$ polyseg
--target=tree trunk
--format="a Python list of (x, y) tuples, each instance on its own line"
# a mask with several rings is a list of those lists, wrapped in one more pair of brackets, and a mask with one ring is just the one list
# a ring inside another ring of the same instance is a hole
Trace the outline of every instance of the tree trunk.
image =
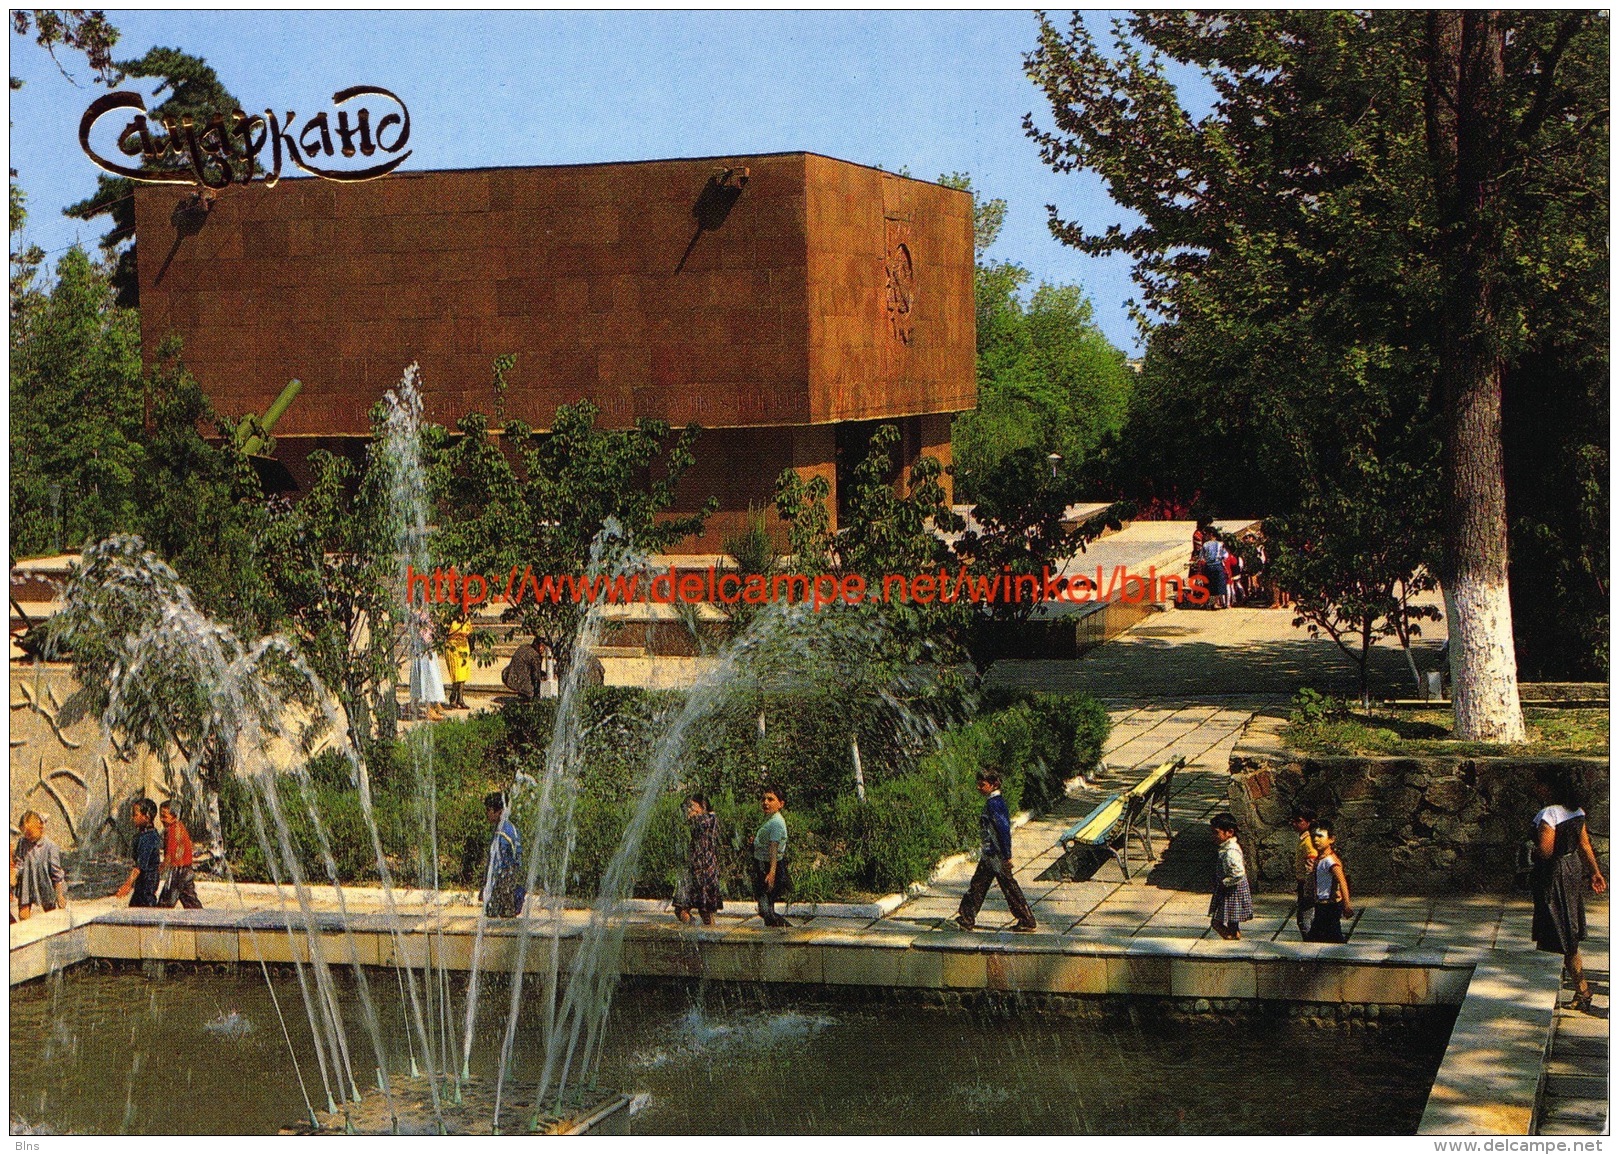
[(211, 869), (224, 876), (225, 848), (218, 792), (210, 787), (204, 791), (205, 811), (205, 822), (211, 857)]
[(1468, 740), (1512, 742), (1524, 740), (1508, 594), (1506, 507), (1501, 436), (1501, 385), (1503, 370), (1497, 339), (1496, 289), (1503, 246), (1502, 208), (1495, 188), (1503, 159), (1501, 102), (1504, 32), (1496, 12), (1432, 12), (1428, 16), (1427, 140), (1440, 210), (1437, 256), (1444, 282), (1437, 321), (1442, 352), (1437, 378), (1444, 407), (1445, 538), (1443, 584), (1454, 600), (1455, 616), (1450, 629), (1455, 737)]

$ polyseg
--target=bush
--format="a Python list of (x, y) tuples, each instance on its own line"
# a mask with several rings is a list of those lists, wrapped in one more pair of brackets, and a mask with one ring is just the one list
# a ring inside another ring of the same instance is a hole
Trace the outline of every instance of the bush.
[[(992, 761), (1003, 768), (1003, 793), (1011, 810), (1045, 807), (1061, 795), (1063, 780), (1096, 764), (1109, 723), (1102, 707), (1087, 696), (1022, 693), (1006, 696), (1002, 708), (929, 739), (876, 710), (860, 713), (828, 694), (799, 693), (740, 703), (700, 726), (685, 754), (684, 779), (656, 801), (640, 852), (636, 895), (667, 898), (684, 872), (690, 845), (680, 803), (690, 789), (707, 794), (720, 820), (722, 892), (728, 901), (750, 901), (752, 837), (761, 821), (758, 790), (772, 780), (787, 793), (794, 899), (810, 902), (892, 891), (926, 878), (940, 857), (976, 847), (982, 799), (975, 787), (976, 771)], [(373, 800), (384, 851), (397, 880), (414, 885), (426, 870), (425, 752), (415, 747), (430, 734), (440, 879), (475, 887), (481, 879), (490, 834), (481, 799), (489, 789), (510, 788), (520, 771), (539, 781), (554, 719), (554, 702), (543, 700), (414, 732), (373, 763)], [(582, 707), (583, 757), (566, 885), (571, 894), (594, 895), (638, 801), (656, 743), (683, 702), (682, 695), (598, 686), (587, 691)], [(373, 884), (378, 876), (371, 840), (344, 759), (325, 753), (310, 762), (311, 787), (343, 879)], [(253, 831), (248, 784), (236, 780), (222, 796), (228, 849), (239, 877), (269, 877)], [(327, 881), (296, 779), (286, 778), (280, 786), (295, 845), (312, 881)], [(513, 816), (530, 855), (539, 791), (530, 788), (514, 794)], [(866, 787), (864, 803), (855, 796), (848, 739), (859, 734)], [(758, 733), (758, 708), (766, 712), (766, 734)]]
[(1342, 702), (1332, 699), (1309, 687), (1303, 687), (1296, 692), (1291, 702), (1290, 721), (1296, 725), (1311, 726), (1339, 718), (1346, 713), (1346, 708)]

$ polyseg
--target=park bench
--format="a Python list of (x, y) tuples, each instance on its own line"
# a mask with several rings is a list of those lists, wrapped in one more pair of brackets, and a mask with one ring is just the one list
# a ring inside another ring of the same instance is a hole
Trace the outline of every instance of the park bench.
[(1061, 835), (1058, 841), (1066, 854), (1081, 849), (1111, 856), (1119, 863), (1127, 881), (1131, 875), (1129, 847), (1131, 838), (1137, 838), (1148, 861), (1156, 860), (1151, 841), (1152, 826), (1155, 820), (1166, 837), (1172, 837), (1169, 821), (1169, 797), (1175, 771), (1185, 765), (1185, 757), (1180, 757), (1157, 766), (1128, 791), (1109, 795), (1088, 814)]

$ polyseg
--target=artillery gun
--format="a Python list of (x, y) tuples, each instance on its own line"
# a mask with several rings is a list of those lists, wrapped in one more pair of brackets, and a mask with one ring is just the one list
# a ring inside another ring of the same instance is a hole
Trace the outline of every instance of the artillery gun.
[(235, 446), (247, 457), (257, 473), (264, 491), (270, 495), (294, 491), (299, 488), (286, 466), (272, 456), (275, 444), (271, 431), (301, 391), (302, 382), (293, 378), (271, 404), (262, 417), (252, 414), (244, 415), (234, 433)]

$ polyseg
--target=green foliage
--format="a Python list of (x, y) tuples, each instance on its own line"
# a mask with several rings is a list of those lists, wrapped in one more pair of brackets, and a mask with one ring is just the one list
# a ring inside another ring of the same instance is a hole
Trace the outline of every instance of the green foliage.
[[(726, 569), (742, 578), (757, 574), (767, 579), (779, 571), (776, 544), (769, 531), (766, 512), (750, 504), (745, 528), (722, 541), (721, 550), (732, 558), (732, 565)], [(721, 607), (737, 629), (743, 628), (763, 609), (760, 605), (739, 601), (733, 605)]]
[(1327, 697), (1310, 687), (1301, 687), (1295, 694), (1291, 702), (1290, 721), (1297, 725), (1313, 725), (1343, 714), (1345, 709), (1343, 703)]
[(1396, 637), (1409, 652), (1411, 639), (1420, 633), (1420, 621), (1441, 617), (1434, 605), (1412, 605), (1411, 598), (1434, 587), (1432, 571), (1423, 565), (1431, 555), (1437, 520), (1426, 471), (1406, 466), (1385, 466), (1368, 453), (1352, 468), (1333, 471), (1303, 484), (1304, 500), (1294, 514), (1266, 521), (1266, 537), (1272, 544), (1271, 579), (1294, 595), (1295, 624), (1307, 627), (1312, 637), (1327, 634), (1356, 666), (1361, 699), (1368, 695), (1368, 665), (1372, 646), (1379, 637)]
[[(935, 745), (897, 756), (897, 738), (863, 733), (867, 799), (857, 799), (848, 760), (848, 719), (834, 700), (784, 696), (767, 704), (767, 739), (761, 740), (750, 712), (714, 718), (691, 750), (683, 781), (656, 799), (642, 849), (636, 894), (670, 896), (688, 861), (688, 834), (680, 803), (690, 790), (706, 793), (720, 821), (722, 890), (730, 902), (750, 897), (752, 834), (763, 819), (757, 799), (767, 781), (785, 788), (796, 899), (814, 901), (893, 891), (926, 877), (940, 857), (976, 847), (982, 798), (973, 785), (976, 769), (993, 760), (1005, 771), (1003, 791), (1012, 809), (1046, 805), (1060, 793), (1062, 779), (1095, 764), (1108, 729), (1105, 710), (1082, 695), (1028, 695), (939, 737)], [(639, 800), (647, 758), (681, 695), (596, 686), (583, 703), (583, 768), (573, 808), (575, 835), (569, 870), (569, 893), (593, 895)], [(431, 728), (441, 876), (477, 885), (489, 836), (481, 798), (489, 789), (511, 789), (517, 771), (539, 779), (550, 722), (509, 709)], [(417, 747), (428, 732), (420, 729), (372, 768), (374, 804), (386, 854), (397, 874), (418, 877), (425, 792), (413, 768), (427, 762)], [(374, 882), (378, 873), (344, 761), (325, 754), (310, 764), (314, 806), (331, 832), (342, 878)], [(239, 877), (264, 877), (265, 864), (252, 826), (250, 788), (238, 779), (221, 793), (231, 859)], [(277, 785), (292, 823), (301, 861), (323, 872), (300, 786), (288, 778)], [(517, 791), (513, 819), (526, 837), (535, 823), (539, 792), (529, 787)], [(509, 757), (519, 724), (530, 733), (515, 760)]]
[(395, 736), (397, 717), (395, 685), (402, 652), (397, 529), (382, 438), (380, 405), (372, 412), (372, 435), (362, 465), (320, 449), (306, 459), (314, 480), (295, 504), (275, 503), (270, 508), (258, 561), (267, 581), (274, 590), (281, 616), (279, 626), (294, 638), (312, 669), (337, 696), (355, 742), (372, 758)]
[[(101, 11), (69, 10), (11, 10), (13, 30), (20, 36), (35, 32), (35, 42), (49, 53), (65, 76), (72, 80), (56, 55), (56, 49), (60, 47), (84, 53), (87, 62), (96, 75), (96, 79), (110, 86), (116, 83), (116, 74), (110, 52), (120, 36)], [(20, 82), (14, 79), (12, 86), (17, 87)]]
[[(700, 430), (692, 425), (671, 439), (667, 424), (643, 419), (628, 431), (597, 428), (598, 407), (587, 401), (559, 407), (550, 434), (541, 434), (517, 420), (508, 421), (501, 435), (490, 435), (485, 415), (470, 413), (458, 423), (456, 435), (434, 426), (428, 430), (429, 483), (439, 514), (433, 549), (438, 563), (485, 576), (492, 589), (504, 589), (514, 565), (520, 580), (527, 566), (536, 575), (584, 575), (596, 537), (612, 521), (622, 536), (605, 544), (604, 565), (627, 561), (626, 549), (655, 554), (698, 532), (718, 504), (711, 497), (697, 514), (675, 518), (661, 516), (673, 506), (676, 486), (695, 460), (692, 449)], [(569, 602), (536, 604), (532, 592), (521, 605), (508, 610), (525, 633), (542, 635), (563, 663), (571, 661), (579, 608)]]
[[(167, 99), (147, 110), (148, 122), (155, 126), (169, 119), (178, 124), (184, 116), (203, 127), (214, 113), (227, 117), (239, 104), (203, 59), (172, 48), (154, 47), (138, 59), (117, 62), (116, 83), (128, 78), (159, 79), (156, 93), (169, 92)], [(134, 180), (100, 173), (94, 194), (63, 209), (64, 215), (87, 222), (108, 215), (113, 227), (98, 242), (104, 253), (118, 262), (111, 278), (120, 306), (138, 307), (138, 280), (135, 247), (132, 243), (135, 235)], [(190, 165), (190, 157), (182, 150), (166, 158), (166, 167), (183, 169)]]
[[(967, 605), (880, 599), (883, 575), (915, 575), (933, 572), (955, 560), (939, 533), (958, 532), (965, 526), (946, 501), (939, 461), (924, 455), (911, 465), (908, 485), (902, 494), (896, 487), (898, 427), (884, 423), (872, 433), (863, 456), (851, 469), (847, 486), (847, 511), (836, 534), (830, 531), (829, 487), (820, 475), (806, 482), (791, 468), (779, 476), (775, 498), (778, 515), (787, 524), (789, 547), (797, 572), (864, 576), (868, 600), (854, 605), (838, 604), (822, 612), (845, 614), (880, 627), (885, 644), (868, 673), (876, 685), (890, 680), (897, 665), (922, 663), (943, 672), (961, 657), (963, 632), (972, 615)], [(860, 700), (859, 687), (850, 686), (850, 697)]]
[(1449, 713), (1439, 710), (1398, 711), (1391, 713), (1353, 712), (1340, 703), (1328, 703), (1325, 709), (1309, 708), (1302, 712), (1296, 706), (1283, 735), (1289, 746), (1312, 754), (1398, 757), (1531, 755), (1541, 757), (1549, 755), (1604, 756), (1608, 751), (1608, 710), (1527, 707), (1525, 711), (1529, 740), (1521, 745), (1455, 740)]
[(1020, 450), (1061, 454), (1074, 472), (1091, 459), (1107, 436), (1117, 433), (1126, 416), (1133, 378), (1122, 352), (1113, 347), (1095, 324), (1092, 305), (1078, 286), (1041, 284), (1025, 303), (1021, 293), (1031, 276), (1023, 266), (983, 259), (1004, 224), (1006, 202), (979, 198), (965, 174), (939, 178), (941, 184), (973, 193), (975, 218), (975, 300), (978, 348), (978, 408), (957, 418), (951, 431), (958, 500), (977, 500), (1007, 454)]
[(953, 432), (956, 474), (963, 499), (976, 500), (1007, 454), (1026, 449), (1041, 457), (1057, 452), (1075, 474), (1091, 461), (1106, 438), (1119, 432), (1124, 423), (1134, 379), (1123, 353), (1110, 344), (1095, 323), (1091, 304), (1077, 285), (1040, 285), (1025, 304), (1017, 294), (1028, 275), (1014, 266), (982, 266), (977, 274), (979, 410), (958, 417)]
[[(197, 382), (181, 365), (177, 340), (163, 344), (146, 382), (153, 418), (143, 463), (134, 480), (133, 495), (139, 513), (136, 525), (149, 546), (173, 565), (206, 612), (245, 635), (254, 636), (273, 630), (282, 613), (276, 593), (266, 576), (262, 558), (271, 531), (270, 514), (255, 470), (229, 437), (229, 425), (218, 417)], [(216, 440), (207, 440), (200, 431), (211, 428)]]
[(136, 483), (149, 461), (142, 445), (142, 397), (139, 321), (135, 312), (113, 306), (105, 275), (75, 246), (57, 263), (55, 283), (46, 291), (28, 289), (13, 298), (10, 375), (11, 403), (11, 548), (14, 555), (27, 556), (74, 548), (115, 531), (137, 529), (141, 520)]
[[(1053, 235), (1091, 255), (1128, 254), (1149, 309), (1168, 322), (1155, 330), (1125, 432), (1107, 451), (1108, 480), (1135, 499), (1198, 498), (1211, 509), (1290, 516), (1308, 504), (1334, 509), (1363, 485), (1354, 476), (1368, 454), (1385, 477), (1406, 474), (1411, 498), (1442, 490), (1438, 448), (1456, 412), (1459, 381), (1504, 370), (1506, 473), (1516, 607), (1524, 607), (1540, 669), (1606, 669), (1592, 659), (1607, 630), (1595, 573), (1605, 567), (1605, 503), (1582, 500), (1582, 460), (1606, 468), (1607, 322), (1607, 100), (1608, 19), (1606, 13), (1531, 11), (1466, 16), (1502, 49), (1495, 110), (1454, 100), (1435, 39), (1458, 18), (1411, 11), (1288, 11), (1238, 13), (1145, 12), (1114, 24), (1114, 45), (1099, 46), (1077, 15), (1065, 30), (1042, 17), (1039, 44), (1025, 65), (1051, 106), (1051, 128), (1024, 125), (1056, 172), (1094, 171), (1139, 223), (1095, 228), (1051, 214)], [(1580, 631), (1559, 636), (1546, 589), (1518, 590), (1518, 558), (1533, 558), (1535, 577), (1569, 590), (1580, 606)], [(1211, 112), (1194, 121), (1166, 72), (1171, 60), (1199, 68), (1216, 94)], [(1455, 128), (1466, 117), (1469, 146), (1493, 150), (1492, 177), (1469, 192), (1458, 175)], [(1422, 502), (1400, 500), (1385, 512), (1403, 538), (1437, 533)], [(1541, 404), (1547, 386), (1562, 392), (1561, 404)], [(1471, 455), (1479, 446), (1462, 437), (1452, 452)]]

